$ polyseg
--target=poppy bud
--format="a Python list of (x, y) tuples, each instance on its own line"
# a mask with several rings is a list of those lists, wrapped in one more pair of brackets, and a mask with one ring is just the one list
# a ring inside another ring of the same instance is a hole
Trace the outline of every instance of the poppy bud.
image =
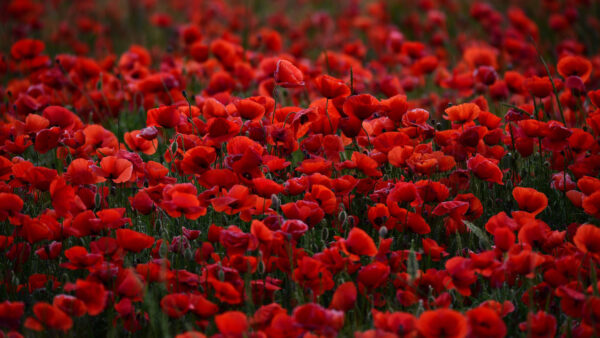
[(258, 263), (258, 265), (257, 270), (259, 274), (263, 274), (265, 271), (265, 265), (262, 259), (260, 259)]
[(387, 236), (388, 232), (388, 230), (386, 226), (382, 226), (379, 230), (379, 237), (381, 238), (385, 238)]
[(347, 221), (349, 226), (352, 227), (355, 225), (355, 218), (356, 217), (353, 216), (349, 217)]
[(194, 259), (194, 252), (192, 252), (191, 247), (190, 249), (189, 247), (185, 249), (183, 253), (185, 259), (190, 261)]
[(418, 303), (418, 306), (415, 313), (415, 316), (418, 317), (425, 311), (422, 298), (420, 299)]
[(167, 256), (168, 252), (168, 246), (166, 244), (162, 243), (159, 249), (159, 256), (164, 258), (165, 257)]
[(271, 197), (271, 208), (275, 210), (279, 208), (281, 204), (280, 200), (277, 196), (276, 194), (272, 194)]
[(338, 221), (339, 219), (340, 223), (345, 224), (345, 223), (347, 219), (347, 214), (345, 210), (343, 210), (339, 213), (338, 217)]

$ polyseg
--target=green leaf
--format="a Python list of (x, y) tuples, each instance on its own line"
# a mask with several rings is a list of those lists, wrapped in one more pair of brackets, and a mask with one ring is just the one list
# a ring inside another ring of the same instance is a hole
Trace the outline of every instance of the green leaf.
[(304, 155), (302, 151), (300, 150), (296, 150), (291, 154), (292, 156), (292, 166), (295, 167), (296, 167), (298, 163), (302, 162), (304, 159)]

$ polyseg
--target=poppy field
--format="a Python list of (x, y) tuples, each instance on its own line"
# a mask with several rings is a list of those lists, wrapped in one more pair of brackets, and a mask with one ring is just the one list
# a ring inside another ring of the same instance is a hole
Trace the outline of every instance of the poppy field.
[(0, 337), (357, 337), (600, 337), (600, 3), (594, 0), (487, 1), (441, 0), (320, 1), (258, 0), (6, 0), (0, 4)]

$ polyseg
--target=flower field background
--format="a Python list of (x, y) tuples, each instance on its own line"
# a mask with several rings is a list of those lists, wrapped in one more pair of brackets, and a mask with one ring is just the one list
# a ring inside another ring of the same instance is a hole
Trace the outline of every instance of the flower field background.
[(115, 1), (9, 0), (0, 3), (0, 325), (1, 337), (111, 337), (124, 336), (147, 337), (598, 337), (600, 333), (600, 222), (600, 3), (594, 0), (496, 1), (425, 0), (396, 1), (170, 0)]

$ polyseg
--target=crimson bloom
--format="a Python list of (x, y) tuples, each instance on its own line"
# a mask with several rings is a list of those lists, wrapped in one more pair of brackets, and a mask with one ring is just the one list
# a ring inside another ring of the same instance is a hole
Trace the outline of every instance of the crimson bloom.
[(585, 57), (573, 55), (569, 55), (561, 58), (557, 65), (557, 70), (560, 75), (565, 79), (571, 76), (576, 76), (580, 78), (584, 83), (588, 80), (591, 74), (592, 68), (592, 63), (587, 59)]
[(536, 313), (529, 313), (528, 315), (527, 322), (519, 323), (519, 329), (526, 332), (533, 337), (554, 337), (556, 332), (557, 326), (557, 322), (555, 317), (543, 311), (539, 311)]
[(372, 238), (363, 230), (356, 227), (349, 231), (348, 238), (343, 242), (343, 246), (349, 253), (357, 255), (375, 256), (377, 252), (377, 248)]
[(329, 99), (333, 99), (337, 97), (344, 97), (350, 95), (351, 91), (350, 90), (343, 81), (328, 75), (325, 74), (317, 76), (314, 81), (317, 88), (321, 94), (325, 97)]
[(9, 218), (12, 218), (18, 215), (18, 213), (22, 210), (24, 203), (22, 199), (16, 194), (10, 193), (0, 192), (0, 221), (4, 221)]
[(548, 200), (546, 195), (532, 188), (520, 187), (514, 187), (512, 194), (518, 204), (520, 209), (531, 213), (534, 215), (536, 215), (543, 211), (548, 205)]
[(249, 328), (248, 320), (245, 314), (241, 312), (237, 311), (229, 311), (222, 314), (215, 316), (215, 322), (219, 331), (220, 332), (225, 335), (241, 335), (246, 332)]
[(149, 127), (154, 126), (166, 128), (174, 128), (180, 123), (181, 119), (181, 114), (176, 106), (161, 106), (163, 107), (155, 108), (148, 110), (146, 125)]
[(139, 252), (143, 250), (151, 247), (154, 243), (155, 239), (152, 237), (139, 232), (128, 229), (116, 229), (116, 236), (119, 247), (132, 252)]
[(39, 302), (34, 305), (33, 310), (35, 317), (31, 317), (27, 318), (24, 325), (28, 328), (37, 331), (42, 331), (46, 328), (64, 331), (68, 331), (72, 327), (73, 323), (72, 319), (67, 314), (57, 307), (44, 302)]
[(502, 172), (498, 166), (491, 160), (479, 154), (475, 155), (477, 156), (471, 158), (467, 161), (467, 165), (470, 170), (479, 178), (486, 181), (496, 183), (503, 186), (503, 176)]
[(477, 119), (481, 110), (477, 104), (471, 103), (462, 103), (464, 104), (455, 105), (450, 107), (445, 110), (446, 115), (443, 116), (444, 119), (449, 120), (456, 123), (463, 124)]
[(453, 337), (457, 338), (466, 336), (468, 332), (468, 327), (466, 318), (459, 312), (449, 309), (442, 308), (442, 309), (426, 311), (418, 318), (417, 326), (419, 333), (424, 337), (430, 338), (437, 337)]
[(347, 282), (340, 285), (336, 290), (334, 294), (330, 304), (330, 308), (337, 310), (343, 311), (347, 311), (353, 308), (355, 304), (357, 297), (357, 292), (355, 284), (352, 282)]
[(507, 328), (504, 322), (498, 313), (489, 307), (480, 306), (467, 312), (468, 323), (469, 327), (469, 337), (490, 337), (501, 338), (506, 336), (507, 332)]
[(354, 117), (360, 120), (364, 120), (368, 118), (373, 115), (376, 111), (380, 110), (381, 106), (378, 100), (373, 96), (369, 94), (360, 94), (358, 95), (349, 96), (345, 101), (343, 105), (343, 110), (346, 115)]
[(100, 163), (100, 169), (95, 172), (100, 176), (110, 179), (115, 183), (123, 183), (128, 181), (132, 178), (133, 168), (133, 164), (129, 160), (122, 158), (118, 158), (114, 156), (107, 156), (102, 159)]

